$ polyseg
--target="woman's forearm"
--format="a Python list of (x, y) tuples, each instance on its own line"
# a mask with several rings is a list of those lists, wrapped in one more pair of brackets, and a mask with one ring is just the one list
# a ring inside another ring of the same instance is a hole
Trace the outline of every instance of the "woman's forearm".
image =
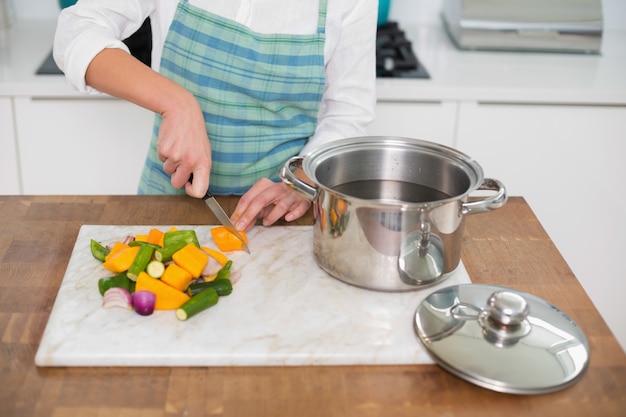
[(188, 106), (195, 98), (186, 90), (174, 82), (156, 72), (123, 50), (115, 48), (107, 48), (96, 55), (88, 67), (85, 76), (86, 84), (104, 93), (129, 101), (154, 112), (162, 115), (170, 109)]
[[(88, 85), (100, 91), (136, 104), (161, 115), (162, 119), (157, 140), (158, 157), (163, 163), (163, 171), (171, 175), (171, 183), (174, 188), (185, 186), (188, 194), (195, 197), (203, 197), (208, 187), (211, 163), (211, 151), (202, 112), (198, 103), (194, 96), (184, 88), (153, 70), (122, 50), (113, 48), (102, 50), (92, 61), (87, 68), (85, 79)], [(191, 172), (196, 180), (192, 184), (188, 182)]]

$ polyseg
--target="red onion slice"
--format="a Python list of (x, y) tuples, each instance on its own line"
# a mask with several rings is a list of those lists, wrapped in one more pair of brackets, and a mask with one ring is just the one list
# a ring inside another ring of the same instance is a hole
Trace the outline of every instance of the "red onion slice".
[(141, 290), (136, 292), (132, 294), (132, 305), (134, 309), (138, 314), (146, 316), (152, 314), (154, 310), (156, 299), (155, 294), (149, 291), (145, 290)]
[(119, 307), (128, 309), (132, 309), (132, 299), (131, 295), (128, 290), (118, 287), (112, 287), (105, 292), (103, 298), (102, 307), (106, 308), (115, 307)]

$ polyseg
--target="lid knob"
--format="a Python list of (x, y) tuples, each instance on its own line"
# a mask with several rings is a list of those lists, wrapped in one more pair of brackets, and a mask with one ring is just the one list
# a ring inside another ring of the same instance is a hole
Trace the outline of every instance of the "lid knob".
[(486, 310), (487, 310), (490, 319), (497, 323), (507, 326), (513, 326), (521, 324), (528, 316), (530, 311), (529, 306), (524, 297), (516, 293), (508, 291), (499, 291), (494, 293), (488, 298)]
[(498, 347), (505, 347), (514, 345), (522, 338), (528, 335), (531, 330), (531, 326), (527, 318), (530, 313), (529, 305), (524, 297), (514, 292), (508, 291), (496, 291), (488, 298), (486, 306), (479, 315), (478, 320), (483, 329), (483, 335), (487, 341)]

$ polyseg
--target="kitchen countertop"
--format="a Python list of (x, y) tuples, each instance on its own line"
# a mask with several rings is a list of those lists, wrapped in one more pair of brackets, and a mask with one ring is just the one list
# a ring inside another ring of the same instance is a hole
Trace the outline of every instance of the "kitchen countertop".
[[(601, 55), (459, 51), (453, 44), (441, 26), (422, 26), (410, 23), (400, 23), (413, 43), (415, 51), (432, 77), (430, 80), (408, 79), (378, 79), (377, 84), (378, 99), (382, 101), (423, 101), (468, 100), (488, 102), (578, 103), (604, 105), (626, 105), (626, 44), (626, 31), (605, 31)], [(56, 22), (45, 20), (17, 21), (8, 32), (0, 33), (0, 96), (73, 97), (79, 96), (60, 75), (35, 75), (36, 70), (51, 50)]]
[[(504, 207), (490, 213), (467, 217), (462, 259), (472, 282), (500, 285), (531, 293), (550, 302), (572, 318), (588, 336), (591, 352), (591, 362), (588, 370), (575, 385), (559, 392), (533, 396), (521, 396), (492, 392), (461, 380), (435, 365), (284, 366), (270, 367), (149, 367), (128, 368), (106, 367), (37, 368), (34, 358), (81, 225), (86, 224), (128, 225), (215, 224), (216, 220), (201, 201), (180, 196), (0, 196), (0, 361), (0, 416), (115, 415), (289, 415), (365, 416), (372, 415), (446, 415), (517, 416), (521, 415), (616, 416), (623, 412), (626, 402), (626, 356), (596, 309), (525, 201), (513, 196)], [(236, 198), (219, 197), (227, 212), (233, 210)], [(310, 212), (296, 224), (309, 226), (312, 221)]]

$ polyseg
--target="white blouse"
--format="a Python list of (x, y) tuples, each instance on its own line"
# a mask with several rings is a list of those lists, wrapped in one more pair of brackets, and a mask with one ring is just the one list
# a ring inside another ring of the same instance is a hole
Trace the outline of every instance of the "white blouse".
[[(327, 10), (325, 54), (326, 86), (320, 110), (318, 128), (303, 150), (303, 154), (322, 144), (335, 139), (366, 135), (366, 126), (373, 120), (375, 101), (375, 43), (378, 0), (328, 0)], [(87, 93), (98, 93), (85, 83), (85, 74), (90, 61), (104, 48), (118, 48), (129, 51), (121, 40), (127, 38), (138, 29), (148, 16), (151, 20), (153, 41), (152, 56), (152, 67), (158, 71), (164, 41), (178, 4), (178, 0), (79, 0), (76, 5), (65, 9), (59, 15), (54, 44), (54, 59), (71, 84), (80, 91)], [(260, 33), (311, 34), (317, 31), (319, 0), (188, 0), (191, 4), (245, 25)]]

